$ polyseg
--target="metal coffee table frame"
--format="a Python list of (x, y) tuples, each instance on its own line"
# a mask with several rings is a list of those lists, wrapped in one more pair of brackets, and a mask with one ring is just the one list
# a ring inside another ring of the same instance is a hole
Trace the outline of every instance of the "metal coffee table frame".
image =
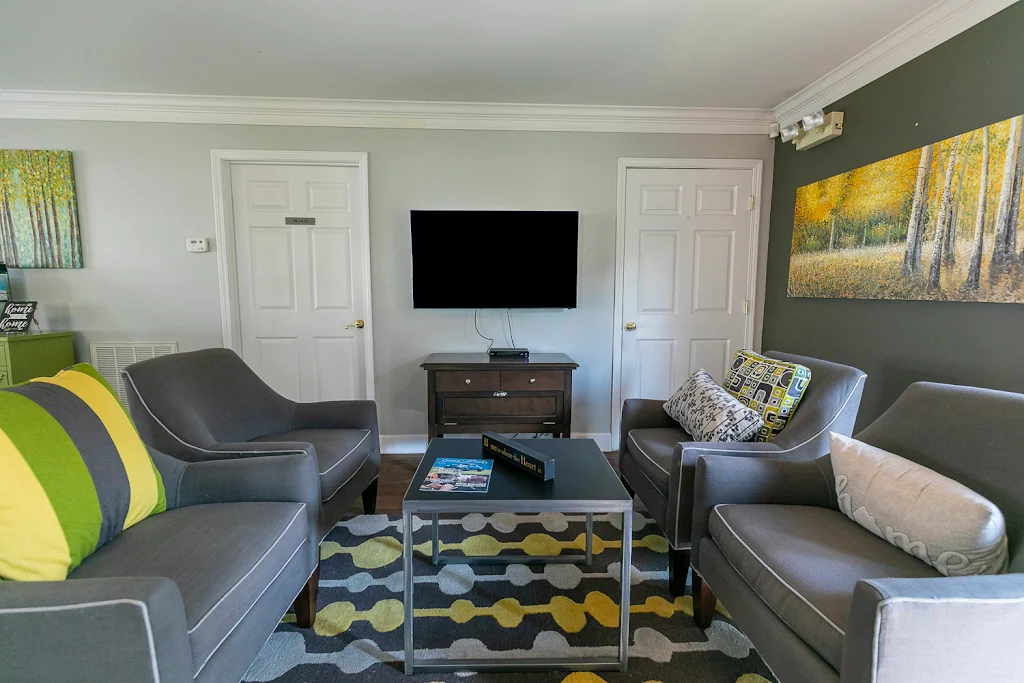
[[(626, 672), (628, 664), (631, 547), (632, 543), (632, 501), (588, 500), (539, 501), (535, 500), (447, 500), (440, 498), (429, 501), (403, 501), (403, 553), (405, 588), (404, 597), (405, 621), (405, 673), (472, 671), (491, 672), (560, 670), (614, 670)], [(499, 564), (590, 563), (592, 559), (593, 513), (622, 513), (622, 554), (620, 576), (620, 636), (617, 657), (481, 659), (416, 660), (414, 646), (414, 591), (413, 516), (430, 514), (432, 523), (432, 560), (434, 564)], [(501, 513), (534, 513), (553, 512), (586, 514), (586, 551), (584, 555), (556, 556), (528, 556), (500, 555), (492, 557), (439, 556), (438, 514)]]

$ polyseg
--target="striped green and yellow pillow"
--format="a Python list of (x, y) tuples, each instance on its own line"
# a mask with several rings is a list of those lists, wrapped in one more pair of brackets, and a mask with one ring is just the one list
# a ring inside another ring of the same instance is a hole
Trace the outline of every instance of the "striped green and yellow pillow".
[(132, 525), (167, 508), (162, 481), (133, 424), (110, 387), (89, 364), (77, 364), (50, 378), (40, 378), (0, 391), (0, 578), (11, 580), (62, 580), (94, 551)]

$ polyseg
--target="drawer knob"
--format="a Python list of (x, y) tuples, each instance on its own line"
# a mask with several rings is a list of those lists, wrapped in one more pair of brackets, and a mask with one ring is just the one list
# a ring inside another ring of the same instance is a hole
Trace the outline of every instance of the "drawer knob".
[(530, 378), (528, 382), (532, 384), (536, 382), (536, 378)]
[(471, 385), (471, 380), (469, 379), (465, 379), (465, 384), (469, 385), (470, 383)]
[(508, 395), (507, 392), (503, 391), (497, 391), (493, 393), (494, 398), (495, 397), (505, 397)]

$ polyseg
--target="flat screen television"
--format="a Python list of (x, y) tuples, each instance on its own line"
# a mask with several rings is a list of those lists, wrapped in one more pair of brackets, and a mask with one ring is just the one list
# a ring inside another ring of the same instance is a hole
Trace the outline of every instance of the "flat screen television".
[(575, 308), (577, 304), (577, 267), (579, 216), (578, 211), (438, 211), (412, 210), (411, 216), (413, 308)]

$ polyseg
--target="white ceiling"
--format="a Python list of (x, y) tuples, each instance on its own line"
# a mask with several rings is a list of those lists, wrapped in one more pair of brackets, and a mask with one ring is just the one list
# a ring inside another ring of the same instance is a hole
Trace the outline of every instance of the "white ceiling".
[(929, 0), (386, 0), (0, 0), (0, 89), (469, 102), (675, 106), (770, 109), (929, 8), (943, 3)]

